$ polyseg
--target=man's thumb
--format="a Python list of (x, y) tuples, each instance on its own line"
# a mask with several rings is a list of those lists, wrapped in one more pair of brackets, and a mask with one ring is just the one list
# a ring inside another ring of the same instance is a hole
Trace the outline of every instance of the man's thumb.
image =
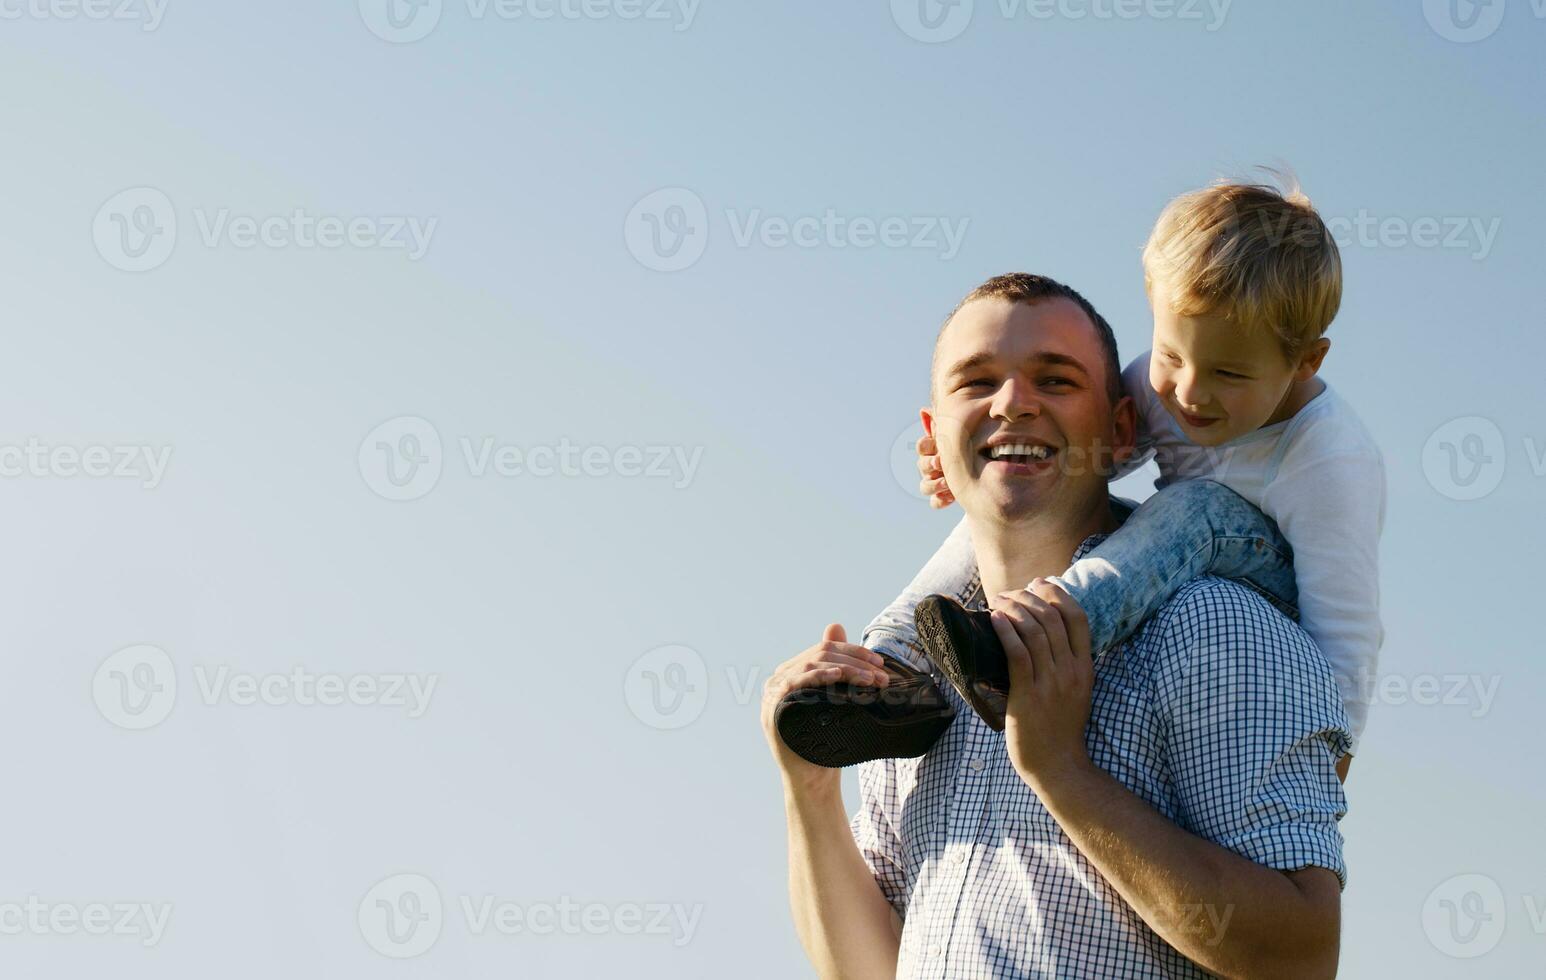
[(834, 623), (829, 625), (825, 628), (822, 640), (825, 642), (846, 642), (846, 633), (844, 627), (840, 624)]

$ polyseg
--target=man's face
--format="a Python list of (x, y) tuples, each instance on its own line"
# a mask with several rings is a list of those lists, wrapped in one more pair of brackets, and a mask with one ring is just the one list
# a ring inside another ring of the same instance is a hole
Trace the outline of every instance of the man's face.
[(1093, 324), (1076, 303), (1060, 297), (1029, 304), (998, 298), (978, 299), (961, 308), (946, 327), (937, 350), (932, 411), (924, 411), (924, 423), (935, 439), (946, 481), (964, 510), (1011, 520), (1045, 512), (1079, 514), (1105, 498), (1113, 450), (1132, 446), (1131, 402), (1113, 406), (1107, 394), (1104, 351)]
[(1277, 339), (1263, 330), (1248, 330), (1224, 318), (1213, 316), (1182, 316), (1171, 311), (1171, 296), (1163, 284), (1156, 282), (1151, 287), (1154, 330), (1149, 376), (1151, 387), (1188, 438), (1198, 445), (1217, 446), (1277, 420), (1279, 412), (1299, 367), (1286, 359)]

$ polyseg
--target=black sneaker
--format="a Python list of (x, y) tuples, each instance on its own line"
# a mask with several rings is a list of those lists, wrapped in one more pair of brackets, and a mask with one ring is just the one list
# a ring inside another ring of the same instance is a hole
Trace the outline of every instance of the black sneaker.
[(1006, 654), (993, 628), (989, 611), (970, 611), (954, 600), (942, 595), (931, 595), (922, 600), (915, 610), (915, 625), (921, 642), (932, 663), (943, 672), (963, 698), (993, 730), (1004, 730), (1009, 676)]
[(818, 688), (804, 688), (787, 694), (775, 711), (775, 724), (784, 743), (804, 760), (827, 768), (840, 768), (879, 758), (909, 758), (923, 755), (932, 747), (955, 717), (955, 712), (932, 678), (883, 653), (890, 684), (883, 688), (838, 683)]

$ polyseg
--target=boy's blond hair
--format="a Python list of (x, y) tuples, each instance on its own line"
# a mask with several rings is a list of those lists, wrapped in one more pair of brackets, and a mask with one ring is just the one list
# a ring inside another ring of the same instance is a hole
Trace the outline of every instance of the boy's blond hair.
[(1342, 278), (1339, 250), (1326, 225), (1290, 176), (1278, 175), (1285, 189), (1266, 185), (1225, 182), (1175, 198), (1162, 212), (1142, 253), (1147, 287), (1162, 282), (1171, 296), (1172, 312), (1185, 316), (1221, 316), (1250, 329), (1266, 329), (1276, 336), (1289, 362), (1296, 362), (1305, 349), (1324, 334), (1340, 306)]

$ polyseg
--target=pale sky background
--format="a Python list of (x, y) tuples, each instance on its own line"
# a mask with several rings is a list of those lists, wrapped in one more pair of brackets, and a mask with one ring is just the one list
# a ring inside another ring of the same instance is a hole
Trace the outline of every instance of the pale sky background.
[[(0, 221), (7, 322), (0, 424), (9, 679), (0, 689), (10, 803), (0, 811), (0, 974), (37, 977), (808, 976), (787, 909), (780, 786), (757, 723), (756, 695), (770, 668), (816, 640), (828, 620), (857, 631), (907, 580), (956, 520), (917, 501), (907, 455), (938, 320), (980, 279), (1015, 269), (1051, 274), (1083, 291), (1113, 322), (1127, 357), (1148, 346), (1138, 248), (1171, 196), (1258, 163), (1289, 163), (1343, 239), (1347, 290), (1326, 372), (1384, 446), (1390, 480), (1382, 689), (1348, 791), (1343, 976), (1524, 977), (1546, 960), (1540, 560), (1546, 436), (1541, 390), (1546, 20), (1532, 0), (1195, 4), (1080, 2), (663, 3), (596, 0), (543, 20), (551, 2), (403, 4), (394, 30), (383, 0), (258, 5), (114, 0), (129, 20), (81, 17), (65, 0), (0, 3)], [(118, 464), (125, 446), (140, 477), (80, 475), (73, 450)], [(791, 244), (778, 224), (830, 214), (827, 231)], [(308, 704), (318, 675), (354, 701)], [(318, 218), (348, 245), (308, 248)], [(904, 219), (905, 243), (876, 244), (887, 218)]]

